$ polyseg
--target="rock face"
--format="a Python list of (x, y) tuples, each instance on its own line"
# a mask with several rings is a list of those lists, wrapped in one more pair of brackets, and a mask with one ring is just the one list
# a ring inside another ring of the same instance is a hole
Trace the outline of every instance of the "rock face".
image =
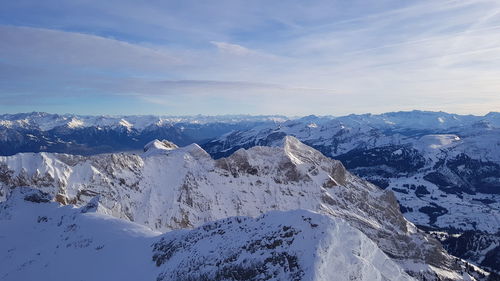
[(328, 156), (341, 161), (349, 171), (381, 187), (394, 191), (406, 219), (426, 229), (443, 231), (453, 234), (475, 231), (480, 235), (485, 232), (499, 238), (500, 224), (500, 140), (500, 121), (498, 112), (482, 116), (465, 116), (436, 112), (424, 112), (414, 111), (391, 113), (376, 115), (353, 115), (335, 118), (324, 118), (311, 116), (274, 125), (233, 132), (207, 143), (203, 147), (216, 158), (228, 155), (240, 148), (248, 148), (259, 145), (276, 146), (285, 135), (292, 135)]
[(403, 269), (386, 255), (365, 235), (342, 220), (303, 210), (283, 212), (270, 212), (257, 218), (243, 217), (233, 217), (208, 223), (192, 230), (181, 230), (160, 234), (139, 225), (98, 213), (99, 203), (96, 199), (83, 208), (73, 208), (46, 201), (48, 195), (38, 190), (26, 188), (17, 188), (6, 202), (0, 202), (0, 259), (2, 263), (0, 274), (1, 280), (67, 280), (76, 274), (83, 280), (254, 280), (272, 280), (277, 281), (300, 280), (322, 281), (337, 280), (351, 280), (366, 281), (389, 280), (406, 281), (415, 280), (406, 274)]
[(100, 202), (98, 212), (133, 221), (159, 231), (165, 231), (197, 227), (207, 222), (234, 216), (248, 216), (255, 217), (272, 210), (285, 210), (305, 209), (345, 220), (373, 240), (383, 252), (398, 262), (408, 273), (421, 279), (432, 280), (457, 280), (462, 278), (463, 264), (445, 252), (438, 241), (420, 231), (403, 217), (393, 193), (379, 188), (347, 172), (340, 162), (326, 157), (316, 150), (305, 145), (293, 137), (285, 137), (278, 147), (254, 147), (247, 150), (239, 150), (229, 157), (213, 160), (208, 153), (196, 144), (172, 150), (151, 146), (143, 156), (123, 154), (111, 154), (87, 157), (58, 154), (20, 154), (9, 157), (0, 157), (0, 189), (4, 197), (18, 186), (29, 186), (37, 188), (64, 204), (86, 205), (98, 194)]

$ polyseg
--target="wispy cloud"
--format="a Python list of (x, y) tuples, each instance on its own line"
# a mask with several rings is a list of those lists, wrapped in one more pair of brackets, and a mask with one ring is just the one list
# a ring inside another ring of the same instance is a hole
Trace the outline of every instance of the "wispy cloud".
[(217, 47), (220, 51), (230, 53), (228, 54), (241, 55), (247, 55), (255, 53), (249, 49), (237, 44), (232, 44), (224, 42), (220, 42), (212, 41), (211, 43)]
[(167, 66), (182, 64), (182, 60), (176, 54), (172, 54), (162, 50), (150, 48), (126, 42), (88, 34), (61, 31), (39, 28), (8, 26), (0, 26), (0, 55), (4, 61), (14, 64), (39, 65), (72, 65), (80, 67), (111, 68), (115, 69), (122, 68), (135, 70), (147, 69), (151, 70)]
[(0, 8), (0, 60), (0, 103), (13, 102), (12, 95), (44, 96), (72, 103), (74, 97), (83, 98), (107, 97), (123, 99), (124, 111), (135, 111), (134, 103), (139, 100), (158, 110), (165, 107), (178, 113), (226, 113), (341, 114), (353, 112), (377, 112), (415, 108), (463, 112), (482, 113), (500, 109), (500, 4), (494, 0), (462, 1), (422, 1), (414, 2), (386, 0), (373, 2), (355, 1), (344, 2), (320, 0), (305, 4), (301, 1), (268, 2), (264, 1), (220, 1), (208, 3), (185, 1), (181, 3), (120, 1), (53, 4), (48, 0), (46, 4), (34, 6), (31, 11), (12, 2)]

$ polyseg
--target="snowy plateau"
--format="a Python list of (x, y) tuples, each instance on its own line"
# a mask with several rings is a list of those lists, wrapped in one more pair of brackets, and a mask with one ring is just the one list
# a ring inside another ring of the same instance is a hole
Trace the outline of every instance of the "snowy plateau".
[(37, 113), (0, 116), (1, 155), (0, 159), (0, 280), (498, 280), (500, 253), (499, 224), (500, 210), (500, 114), (492, 113), (485, 116), (469, 116), (415, 111), (370, 115), (353, 115), (342, 117), (306, 117), (292, 120), (281, 116), (179, 117), (96, 117)]

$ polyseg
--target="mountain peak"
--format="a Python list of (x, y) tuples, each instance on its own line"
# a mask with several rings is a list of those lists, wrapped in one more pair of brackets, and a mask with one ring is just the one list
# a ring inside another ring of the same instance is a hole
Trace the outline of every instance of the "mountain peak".
[(212, 157), (201, 147), (197, 144), (196, 143), (192, 143), (192, 144), (186, 146), (179, 149), (179, 151), (183, 151), (183, 152), (187, 153), (196, 159), (207, 158), (212, 159)]
[(286, 147), (286, 145), (291, 145), (301, 143), (303, 143), (295, 137), (290, 135), (286, 135), (283, 139), (283, 143)]
[(167, 140), (164, 140), (160, 141), (156, 139), (144, 145), (144, 154), (145, 156), (149, 156), (155, 154), (161, 153), (165, 151), (174, 150), (180, 148), (175, 144)]
[(303, 143), (294, 136), (288, 135), (284, 137), (281, 145), (283, 148), (286, 156), (291, 159), (292, 162), (297, 165), (298, 164), (308, 163), (313, 164), (319, 163), (325, 157), (322, 153), (311, 147)]

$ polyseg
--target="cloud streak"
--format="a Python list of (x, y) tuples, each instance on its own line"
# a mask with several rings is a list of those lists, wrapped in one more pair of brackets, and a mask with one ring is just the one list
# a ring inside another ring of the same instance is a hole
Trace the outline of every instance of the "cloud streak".
[[(415, 109), (427, 109), (480, 114), (500, 108), (500, 14), (500, 5), (495, 1), (432, 1), (404, 2), (387, 0), (374, 3), (353, 1), (348, 5), (340, 1), (318, 1), (306, 6), (300, 1), (273, 3), (258, 1), (218, 1), (209, 5), (187, 1), (179, 4), (126, 1), (71, 3), (50, 7), (51, 0), (36, 13), (18, 8), (22, 4), (10, 3), (0, 9), (0, 38), (0, 110), (10, 110), (1, 104), (15, 103), (14, 95), (33, 96), (34, 101), (47, 97), (71, 108), (76, 107), (75, 100), (85, 100), (88, 105), (96, 98), (121, 102), (123, 113), (136, 113), (138, 101), (157, 113), (194, 114), (198, 113), (311, 114), (338, 114)], [(24, 107), (20, 105), (12, 110), (51, 110), (50, 106), (36, 102)], [(67, 16), (53, 18), (53, 13)]]

